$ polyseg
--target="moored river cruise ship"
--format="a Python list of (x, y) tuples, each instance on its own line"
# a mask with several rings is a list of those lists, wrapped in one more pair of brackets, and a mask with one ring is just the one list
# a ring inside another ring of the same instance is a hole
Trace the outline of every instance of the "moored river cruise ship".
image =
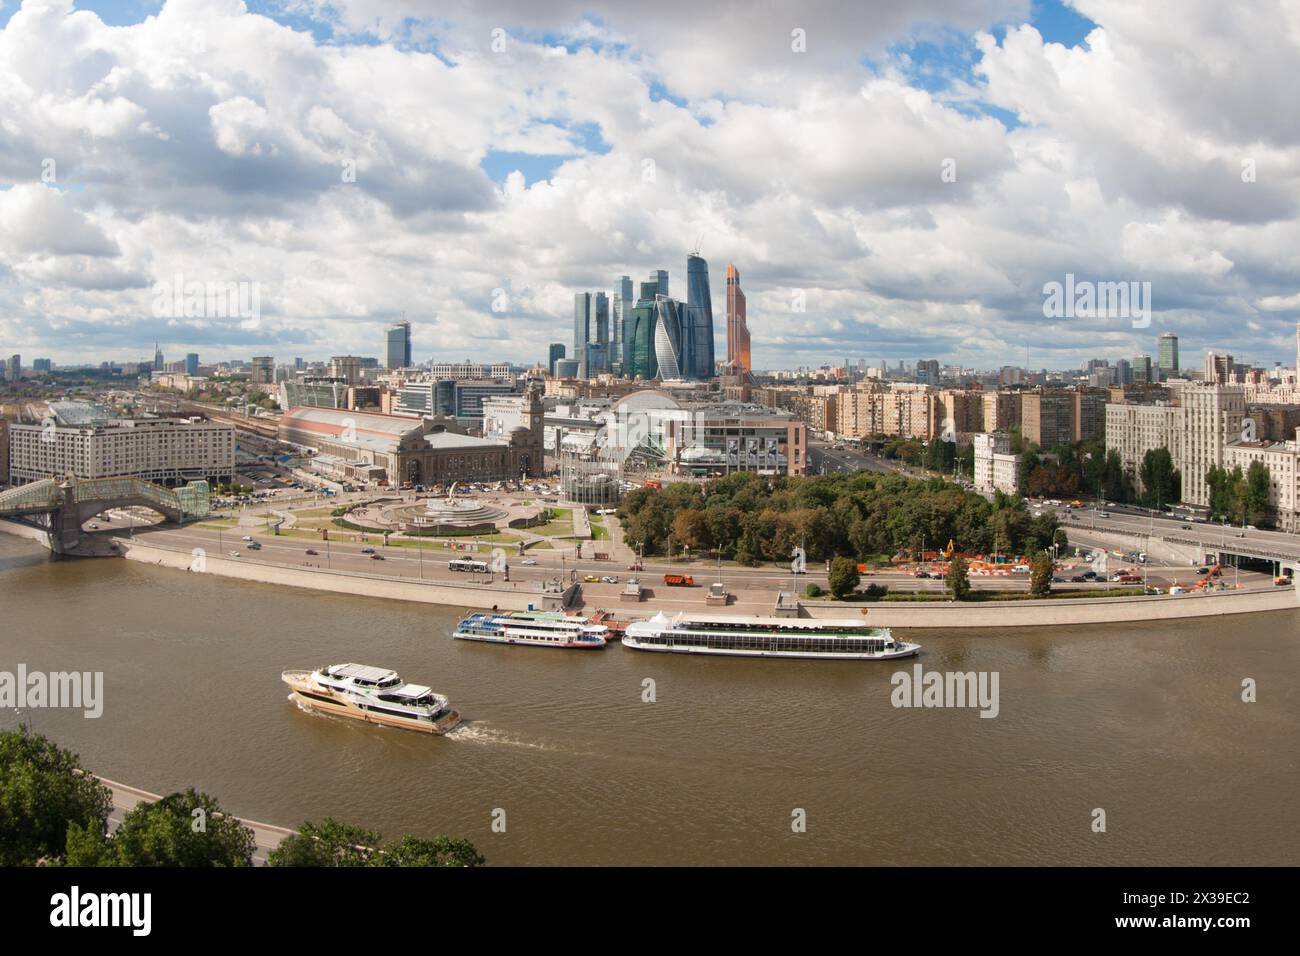
[(568, 616), (559, 612), (494, 612), (473, 612), (460, 621), (453, 634), (455, 638), (481, 642), (575, 649), (593, 649), (606, 647), (610, 630), (604, 625), (590, 623), (586, 617)]
[(624, 645), (633, 649), (659, 652), (754, 657), (855, 660), (892, 659), (913, 656), (921, 649), (919, 644), (896, 641), (888, 628), (869, 627), (855, 619), (814, 619), (679, 613), (671, 616), (661, 612), (649, 620), (628, 624), (622, 639)]
[(282, 672), (282, 679), (291, 689), (290, 699), (303, 706), (323, 713), (440, 735), (454, 728), (460, 721), (459, 714), (450, 708), (448, 699), (423, 685), (404, 683), (394, 671), (379, 667), (348, 663), (322, 667), (312, 671), (290, 670)]

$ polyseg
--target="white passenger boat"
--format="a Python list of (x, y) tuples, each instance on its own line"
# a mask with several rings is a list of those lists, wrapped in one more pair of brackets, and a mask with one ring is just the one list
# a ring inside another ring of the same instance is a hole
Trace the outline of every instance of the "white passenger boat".
[(604, 625), (590, 623), (586, 617), (570, 616), (557, 612), (514, 612), (480, 612), (472, 613), (460, 621), (453, 634), (455, 638), (480, 642), (577, 649), (594, 649), (606, 646), (610, 630)]
[(291, 689), (290, 699), (319, 712), (440, 735), (455, 727), (460, 721), (459, 714), (449, 706), (448, 699), (423, 685), (404, 683), (395, 672), (384, 668), (349, 663), (322, 667), (312, 671), (291, 670), (282, 672), (282, 679)]
[(633, 649), (657, 652), (755, 657), (855, 660), (895, 659), (916, 655), (920, 649), (919, 644), (896, 641), (888, 628), (870, 627), (855, 619), (813, 619), (681, 613), (671, 616), (661, 612), (649, 620), (628, 624), (622, 639), (623, 645)]

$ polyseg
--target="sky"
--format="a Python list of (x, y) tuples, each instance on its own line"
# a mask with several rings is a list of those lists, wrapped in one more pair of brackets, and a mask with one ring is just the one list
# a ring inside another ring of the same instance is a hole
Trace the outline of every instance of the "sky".
[[(916, 0), (910, 3), (536, 0), (87, 0), (5, 0), (0, 7), (0, 355), (51, 356), (58, 364), (151, 357), (156, 340), (168, 358), (382, 356), (384, 327), (406, 314), (416, 359), (545, 361), (550, 341), (572, 346), (573, 295), (667, 268), (673, 296), (684, 296), (685, 256), (697, 247), (710, 264), (718, 355), (725, 355), (725, 269), (734, 262), (747, 297), (755, 368), (939, 358), (945, 364), (1061, 368), (1155, 352), (1159, 332), (1178, 333), (1184, 365), (1199, 365), (1207, 349), (1255, 363), (1295, 365), (1300, 302), (1300, 115), (1294, 91), (1300, 54), (1300, 1)], [(1150, 314), (1046, 315), (1045, 285), (1138, 282)], [(244, 295), (186, 302), (171, 291), (197, 285)]]

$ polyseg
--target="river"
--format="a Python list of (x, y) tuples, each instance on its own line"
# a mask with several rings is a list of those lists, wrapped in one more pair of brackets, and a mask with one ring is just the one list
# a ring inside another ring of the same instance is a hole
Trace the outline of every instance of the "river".
[[(23, 720), (75, 751), (93, 772), (158, 793), (196, 785), (239, 816), (287, 826), (328, 816), (380, 830), (387, 837), (444, 833), (469, 837), (494, 864), (858, 864), (1297, 865), (1300, 857), (1300, 611), (1145, 624), (1008, 631), (908, 632), (923, 644), (925, 671), (996, 671), (1000, 690), (998, 717), (984, 720), (975, 709), (907, 709), (891, 706), (891, 675), (915, 662), (817, 662), (694, 658), (633, 652), (616, 644), (597, 652), (498, 647), (451, 640), (457, 610), (316, 593), (165, 570), (116, 559), (55, 561), (31, 542), (0, 534), (0, 669), (103, 671), (105, 712), (96, 720), (66, 709), (0, 713), (0, 728)], [(280, 670), (346, 661), (383, 665), (449, 696), (469, 724), (443, 739), (306, 714), (287, 701)], [(1244, 678), (1257, 681), (1257, 703), (1241, 701)], [(1105, 810), (1106, 832), (1092, 831), (1096, 808)], [(645, 679), (654, 680), (655, 701), (643, 701)], [(795, 810), (804, 811), (805, 832), (792, 828)]]

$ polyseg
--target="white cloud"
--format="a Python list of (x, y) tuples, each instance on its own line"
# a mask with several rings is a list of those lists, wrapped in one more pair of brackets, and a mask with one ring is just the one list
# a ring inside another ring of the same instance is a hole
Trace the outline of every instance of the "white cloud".
[[(155, 340), (216, 355), (378, 353), (382, 324), (404, 310), (415, 323), (417, 356), (539, 359), (547, 342), (570, 339), (572, 292), (667, 267), (680, 291), (685, 256), (700, 236), (713, 268), (717, 332), (722, 337), (723, 269), (732, 260), (743, 274), (759, 365), (864, 357), (1053, 365), (1152, 349), (1149, 337), (1096, 321), (1044, 326), (1041, 285), (1064, 274), (1157, 281), (1155, 330), (1174, 327), (1189, 351), (1209, 346), (1264, 361), (1268, 351), (1235, 338), (1248, 321), (1279, 343), (1300, 266), (1300, 116), (1288, 102), (1300, 45), (1300, 16), (1293, 1), (1239, 8), (1204, 0), (1168, 5), (1078, 0), (1097, 25), (1086, 45), (1069, 49), (1020, 24), (1031, 11), (1023, 0), (932, 0), (908, 6), (815, 2), (790, 15), (754, 16), (745, 3), (459, 2), (432, 6), (384, 0), (285, 3), (285, 8), (373, 34), (366, 43), (322, 42), (230, 0), (172, 0), (136, 25), (110, 28), (66, 0), (29, 0), (0, 33), (0, 184), (0, 260), (0, 337), (29, 352), (76, 348), (66, 359), (107, 357)], [(148, 319), (151, 282), (181, 273), (202, 281), (259, 281), (265, 318), (261, 330)], [(928, 92), (911, 79), (919, 65), (886, 51), (931, 27), (967, 35), (975, 67), (948, 91)], [(494, 184), (479, 165), (492, 153), (521, 153), (557, 167), (540, 180), (535, 165)], [(980, 100), (1021, 117), (1012, 131), (972, 105)], [(494, 289), (507, 289), (513, 308), (501, 315), (488, 307)], [(809, 312), (789, 311), (792, 288), (807, 290)], [(492, 27), (509, 30), (504, 52), (490, 48)], [(789, 49), (793, 28), (806, 30), (807, 53)], [(55, 160), (56, 182), (41, 183), (44, 160)]]

